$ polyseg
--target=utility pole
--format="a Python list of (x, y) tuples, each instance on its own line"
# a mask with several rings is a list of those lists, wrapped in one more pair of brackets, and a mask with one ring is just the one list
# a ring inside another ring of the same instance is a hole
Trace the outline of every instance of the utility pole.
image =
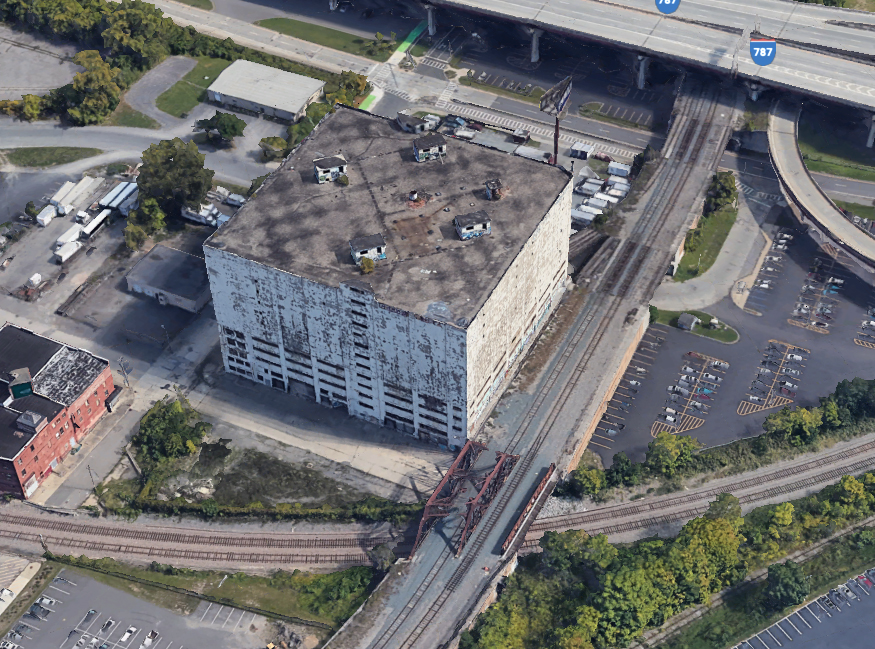
[(118, 361), (120, 368), (121, 373), (123, 374), (125, 386), (130, 388), (130, 382), (129, 384), (128, 374), (130, 370), (124, 357), (119, 357)]
[(165, 326), (162, 323), (161, 327), (164, 332), (166, 337), (168, 350), (172, 352), (171, 342), (170, 341), (169, 334)]
[(572, 83), (572, 77), (568, 76), (559, 83), (544, 93), (540, 101), (540, 111), (555, 117), (554, 147), (553, 165), (558, 164), (558, 154), (559, 128), (560, 120), (565, 117), (567, 113), (566, 108), (570, 98)]
[(91, 469), (90, 464), (86, 465), (86, 466), (93, 485), (93, 489), (96, 494), (96, 483)]

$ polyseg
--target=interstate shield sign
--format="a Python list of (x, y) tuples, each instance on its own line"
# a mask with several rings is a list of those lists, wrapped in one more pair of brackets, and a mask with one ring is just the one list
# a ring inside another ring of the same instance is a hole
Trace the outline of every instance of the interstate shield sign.
[(655, 0), (657, 9), (664, 14), (671, 14), (675, 12), (678, 8), (681, 0)]
[(773, 39), (754, 39), (752, 38), (750, 42), (750, 52), (753, 62), (760, 66), (766, 66), (774, 61), (776, 53), (776, 41)]

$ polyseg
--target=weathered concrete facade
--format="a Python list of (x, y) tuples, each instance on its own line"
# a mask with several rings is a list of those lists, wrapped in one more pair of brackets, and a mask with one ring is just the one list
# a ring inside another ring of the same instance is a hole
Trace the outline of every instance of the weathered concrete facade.
[(563, 191), (467, 329), (379, 303), (366, 283), (351, 281), (334, 288), (209, 247), (204, 248), (226, 371), (331, 406), (346, 407), (349, 413), (443, 445), (460, 446), (474, 434), (520, 360), (557, 304), (566, 282), (571, 184)]

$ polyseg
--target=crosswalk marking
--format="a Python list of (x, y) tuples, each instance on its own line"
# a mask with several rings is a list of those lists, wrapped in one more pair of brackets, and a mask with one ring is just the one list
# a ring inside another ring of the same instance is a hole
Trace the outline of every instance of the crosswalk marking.
[(783, 195), (771, 193), (761, 191), (741, 183), (737, 183), (743, 193), (749, 197), (756, 197), (765, 200), (776, 202), (782, 198)]
[(436, 59), (426, 55), (423, 59), (419, 61), (418, 65), (424, 65), (436, 68), (440, 70), (443, 70), (447, 68), (448, 64), (447, 62)]

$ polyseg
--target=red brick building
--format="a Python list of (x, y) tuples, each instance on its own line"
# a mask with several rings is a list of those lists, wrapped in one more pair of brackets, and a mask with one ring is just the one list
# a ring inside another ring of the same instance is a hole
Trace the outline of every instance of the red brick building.
[[(39, 485), (86, 435), (106, 410), (105, 402), (114, 391), (113, 379), (108, 361), (85, 350), (72, 347), (8, 323), (0, 329), (0, 494), (8, 493), (20, 498), (29, 498)], [(16, 382), (15, 370), (27, 369), (31, 377), (32, 394), (14, 399), (11, 385)]]

